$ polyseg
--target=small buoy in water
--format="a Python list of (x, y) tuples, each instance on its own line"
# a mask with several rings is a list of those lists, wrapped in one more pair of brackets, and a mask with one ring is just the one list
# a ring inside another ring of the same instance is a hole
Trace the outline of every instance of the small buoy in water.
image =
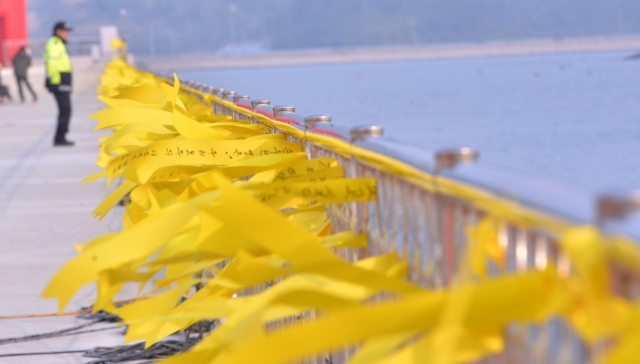
[(362, 74), (361, 73), (357, 73), (356, 77), (357, 79), (361, 79), (362, 78)]
[(539, 71), (535, 71), (534, 74), (535, 77), (539, 77), (541, 76), (541, 72)]

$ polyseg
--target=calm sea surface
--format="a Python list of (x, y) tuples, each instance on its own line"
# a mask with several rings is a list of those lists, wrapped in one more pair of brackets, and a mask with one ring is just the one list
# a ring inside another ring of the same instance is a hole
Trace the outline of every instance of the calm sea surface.
[(179, 77), (238, 91), (256, 98), (268, 98), (274, 104), (292, 104), (303, 114), (324, 113), (332, 115), (334, 122), (347, 125), (376, 124), (385, 126), (385, 136), (431, 150), (452, 146), (472, 146), (481, 151), (481, 162), (529, 176), (544, 178), (587, 191), (640, 188), (640, 61), (625, 60), (629, 53), (606, 53), (378, 63), (251, 69), (180, 72)]

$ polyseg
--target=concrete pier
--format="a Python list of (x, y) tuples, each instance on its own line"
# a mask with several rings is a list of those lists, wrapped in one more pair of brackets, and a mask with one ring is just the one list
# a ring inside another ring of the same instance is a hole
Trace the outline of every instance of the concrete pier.
[[(108, 328), (108, 330), (18, 343), (2, 344), (3, 339), (43, 333), (68, 328), (89, 322), (70, 316), (51, 316), (28, 318), (4, 318), (10, 316), (53, 314), (57, 309), (56, 301), (40, 299), (40, 294), (55, 271), (76, 254), (73, 244), (80, 244), (103, 233), (119, 229), (121, 210), (117, 208), (100, 223), (92, 217), (92, 211), (108, 193), (103, 180), (85, 186), (79, 181), (100, 169), (94, 164), (99, 134), (93, 130), (95, 122), (86, 117), (102, 108), (95, 93), (102, 67), (86, 59), (74, 59), (74, 73), (73, 116), (68, 137), (77, 143), (74, 147), (52, 147), (57, 109), (53, 97), (44, 90), (44, 72), (41, 65), (32, 67), (30, 75), (40, 100), (34, 105), (20, 104), (10, 69), (3, 70), (3, 81), (9, 85), (14, 101), (0, 105), (0, 292), (0, 363), (84, 363), (90, 361), (79, 353), (54, 355), (4, 356), (8, 354), (86, 350), (98, 346), (121, 345), (123, 329), (104, 324), (89, 325), (85, 330)], [(91, 304), (94, 296), (94, 287), (86, 287), (71, 302), (65, 311), (74, 311)]]
[(135, 61), (141, 67), (163, 72), (179, 70), (243, 68), (300, 66), (304, 65), (407, 61), (443, 59), (490, 57), (537, 55), (552, 54), (617, 51), (626, 51), (634, 53), (640, 51), (640, 36), (635, 35), (627, 36), (528, 40), (509, 42), (461, 43), (422, 45), (411, 46), (407, 45), (326, 49), (281, 50), (255, 54), (233, 54), (229, 55), (195, 54), (178, 57), (166, 57), (146, 58), (142, 55)]

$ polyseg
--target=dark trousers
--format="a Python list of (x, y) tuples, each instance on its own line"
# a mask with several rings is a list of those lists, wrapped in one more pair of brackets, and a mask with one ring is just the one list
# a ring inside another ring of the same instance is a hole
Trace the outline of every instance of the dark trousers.
[(69, 92), (58, 92), (60, 91), (54, 93), (55, 98), (57, 103), (59, 112), (58, 117), (58, 121), (55, 138), (55, 141), (65, 141), (65, 135), (68, 131), (69, 122), (71, 115), (71, 98)]
[(24, 82), (29, 91), (32, 96), (34, 103), (37, 99), (37, 95), (36, 95), (26, 77), (27, 76), (22, 76), (16, 75), (16, 80), (18, 87), (20, 98), (23, 103), (25, 101), (23, 92), (22, 83)]
[(8, 91), (7, 87), (1, 84), (0, 85), (0, 102), (2, 102), (5, 97), (10, 101), (12, 100), (12, 99)]

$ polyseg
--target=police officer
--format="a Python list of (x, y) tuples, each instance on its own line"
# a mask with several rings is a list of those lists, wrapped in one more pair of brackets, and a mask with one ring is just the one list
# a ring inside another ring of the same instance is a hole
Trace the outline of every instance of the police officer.
[(46, 67), (46, 87), (55, 97), (59, 111), (56, 132), (54, 140), (54, 146), (72, 146), (74, 143), (66, 139), (66, 135), (71, 115), (71, 102), (72, 70), (70, 58), (66, 48), (66, 44), (69, 33), (72, 29), (66, 22), (59, 22), (54, 25), (53, 35), (46, 45), (44, 58)]

